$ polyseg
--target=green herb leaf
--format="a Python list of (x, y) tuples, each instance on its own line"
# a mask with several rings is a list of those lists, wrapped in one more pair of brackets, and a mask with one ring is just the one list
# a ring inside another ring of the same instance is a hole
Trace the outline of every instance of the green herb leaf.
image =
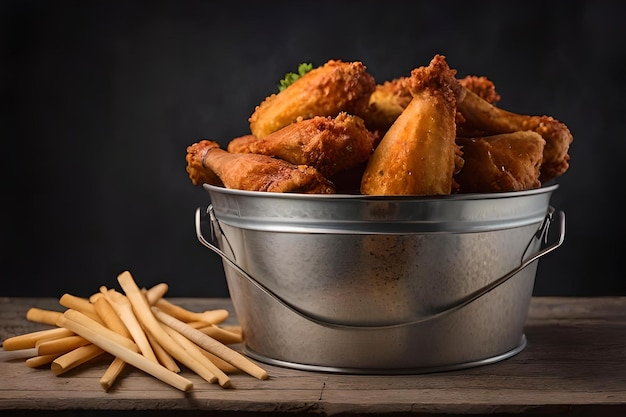
[(312, 63), (301, 63), (298, 67), (298, 73), (289, 72), (285, 74), (285, 77), (281, 80), (278, 86), (279, 93), (285, 89), (295, 82), (296, 80), (304, 75), (313, 69)]

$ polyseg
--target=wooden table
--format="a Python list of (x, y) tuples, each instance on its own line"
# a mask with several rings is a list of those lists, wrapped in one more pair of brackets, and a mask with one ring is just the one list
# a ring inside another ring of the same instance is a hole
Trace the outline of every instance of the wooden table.
[[(343, 375), (293, 370), (263, 364), (270, 375), (269, 380), (258, 380), (246, 374), (232, 375), (233, 388), (227, 389), (206, 382), (185, 368), (181, 374), (194, 382), (193, 391), (182, 392), (134, 368), (127, 368), (123, 376), (108, 393), (100, 388), (99, 379), (112, 358), (105, 356), (57, 377), (48, 369), (31, 369), (26, 366), (23, 359), (0, 362), (0, 416), (6, 416), (124, 416), (195, 416), (206, 415), (229, 416), (318, 415), (327, 416), (386, 415), (491, 415), (626, 416), (626, 297), (586, 298), (536, 298), (532, 300), (526, 331), (528, 345), (520, 354), (498, 363), (464, 370), (422, 375), (394, 376)], [(56, 299), (18, 298), (0, 298), (0, 340), (46, 327), (27, 321), (24, 314), (31, 307), (61, 309)], [(229, 299), (176, 298), (171, 300), (192, 310), (226, 308), (233, 312)]]

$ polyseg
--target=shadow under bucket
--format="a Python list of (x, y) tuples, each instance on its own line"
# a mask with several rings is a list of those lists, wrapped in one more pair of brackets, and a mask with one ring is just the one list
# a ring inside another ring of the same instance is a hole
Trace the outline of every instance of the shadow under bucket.
[[(523, 331), (533, 290), (538, 259), (559, 247), (565, 238), (565, 214), (559, 211), (557, 241), (548, 245), (549, 230), (555, 216), (549, 200), (557, 185), (519, 192), (422, 197), (343, 195), (314, 195), (256, 192), (227, 189), (204, 184), (212, 203), (206, 208), (196, 210), (196, 231), (199, 241), (222, 258), (229, 290), (244, 336), (244, 353), (263, 362), (297, 369), (360, 374), (407, 374), (459, 369), (492, 363), (510, 357), (523, 349), (527, 343)], [(202, 232), (204, 223), (210, 223), (211, 240), (207, 240)]]

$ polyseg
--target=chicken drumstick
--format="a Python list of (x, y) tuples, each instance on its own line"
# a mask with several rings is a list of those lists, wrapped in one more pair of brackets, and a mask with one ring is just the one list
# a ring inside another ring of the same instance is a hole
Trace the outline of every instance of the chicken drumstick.
[(335, 192), (333, 184), (320, 174), (315, 168), (304, 165), (295, 165), (280, 159), (273, 158), (269, 156), (256, 154), (231, 153), (221, 149), (215, 141), (203, 140), (188, 147), (186, 158), (188, 175), (194, 185), (200, 185), (204, 183), (215, 185), (222, 185), (228, 188), (255, 191), (305, 193), (330, 194)]

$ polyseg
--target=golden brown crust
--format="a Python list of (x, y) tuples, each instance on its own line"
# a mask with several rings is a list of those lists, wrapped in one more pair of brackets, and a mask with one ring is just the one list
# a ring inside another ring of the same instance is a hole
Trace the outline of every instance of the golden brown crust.
[(483, 99), (491, 104), (494, 104), (500, 101), (501, 97), (495, 88), (495, 84), (485, 76), (474, 76), (470, 75), (458, 80), (460, 84), (467, 89), (473, 92)]
[(574, 139), (567, 126), (551, 116), (517, 114), (497, 107), (500, 97), (493, 82), (484, 76), (467, 76), (458, 80), (442, 55), (435, 55), (428, 66), (415, 68), (408, 77), (400, 77), (377, 85), (362, 63), (331, 60), (303, 75), (283, 91), (269, 96), (258, 105), (250, 117), (250, 134), (233, 139), (228, 146), (228, 152), (220, 149), (215, 142), (203, 141), (188, 148), (187, 171), (194, 185), (206, 183), (234, 188), (286, 192), (338, 192), (383, 195), (438, 195), (456, 192), (485, 192), (514, 191), (537, 187), (563, 174), (569, 167), (569, 147)]
[(204, 159), (210, 149), (215, 148), (219, 148), (219, 144), (213, 141), (207, 140), (203, 140), (187, 147), (186, 160), (186, 171), (193, 185), (198, 186), (205, 183), (210, 185), (223, 186), (222, 182), (216, 174), (205, 166)]
[(295, 165), (283, 160), (264, 155), (231, 153), (220, 148), (215, 142), (204, 140), (189, 146), (187, 157), (189, 175), (195, 185), (200, 185), (203, 180), (217, 176), (226, 188), (255, 191), (330, 194), (336, 192), (333, 184), (320, 174), (315, 168), (302, 165)]
[(444, 195), (452, 192), (454, 182), (453, 177), (458, 150), (455, 140), (456, 135), (455, 120), (456, 106), (456, 97), (461, 88), (454, 76), (456, 71), (450, 69), (443, 55), (436, 55), (427, 67), (420, 67), (413, 70), (407, 85), (414, 97), (387, 132), (375, 150), (369, 161), (361, 182), (361, 193), (373, 195)]
[(361, 61), (347, 62), (336, 60), (329, 60), (326, 64), (314, 69), (300, 77), (292, 84), (281, 92), (269, 96), (257, 106), (249, 119), (251, 133), (258, 138), (263, 138), (273, 132), (294, 122), (300, 118), (307, 119), (317, 116), (337, 116), (341, 111), (360, 116), (366, 112), (370, 96), (376, 85), (374, 78), (367, 71), (365, 66)]
[(406, 86), (407, 77), (400, 77), (377, 85), (370, 97), (368, 111), (364, 117), (367, 127), (371, 130), (380, 132), (383, 135), (407, 106), (412, 99), (412, 94)]
[[(226, 150), (231, 153), (263, 153), (261, 152), (255, 152), (255, 149), (260, 139), (251, 134), (247, 134), (231, 139), (227, 145)], [(273, 154), (269, 156), (274, 156)]]
[(464, 163), (463, 167), (455, 177), (460, 186), (460, 193), (489, 193), (494, 192), (517, 191), (536, 188), (541, 186), (539, 179), (545, 141), (538, 133), (531, 131), (519, 131), (512, 133), (502, 134), (478, 138), (457, 138), (457, 143), (462, 147)]
[(465, 98), (457, 103), (459, 113), (463, 116), (463, 122), (457, 120), (457, 128), (460, 136), (467, 137), (476, 137), (530, 130), (537, 132), (543, 137), (546, 143), (544, 149), (541, 170), (540, 181), (544, 183), (566, 172), (569, 167), (569, 147), (573, 140), (573, 136), (566, 125), (550, 116), (538, 116), (517, 114), (494, 106), (468, 89)]
[(228, 145), (227, 151), (235, 153), (256, 153), (276, 157), (298, 165), (307, 165), (315, 168), (328, 178), (340, 172), (353, 168), (366, 162), (372, 153), (377, 135), (367, 130), (363, 121), (360, 117), (341, 112), (336, 118), (319, 116), (295, 122), (268, 135), (262, 139), (249, 135), (233, 139)]
[[(375, 90), (370, 97), (368, 112), (365, 117), (366, 124), (370, 130), (378, 131), (383, 135), (389, 128), (400, 114), (408, 105), (412, 96), (406, 83), (411, 77), (400, 77), (377, 85)], [(486, 77), (482, 76), (467, 76), (458, 80), (461, 85), (479, 96), (490, 103), (495, 104), (502, 98), (496, 90), (493, 82)], [(459, 120), (463, 121), (462, 116)]]

